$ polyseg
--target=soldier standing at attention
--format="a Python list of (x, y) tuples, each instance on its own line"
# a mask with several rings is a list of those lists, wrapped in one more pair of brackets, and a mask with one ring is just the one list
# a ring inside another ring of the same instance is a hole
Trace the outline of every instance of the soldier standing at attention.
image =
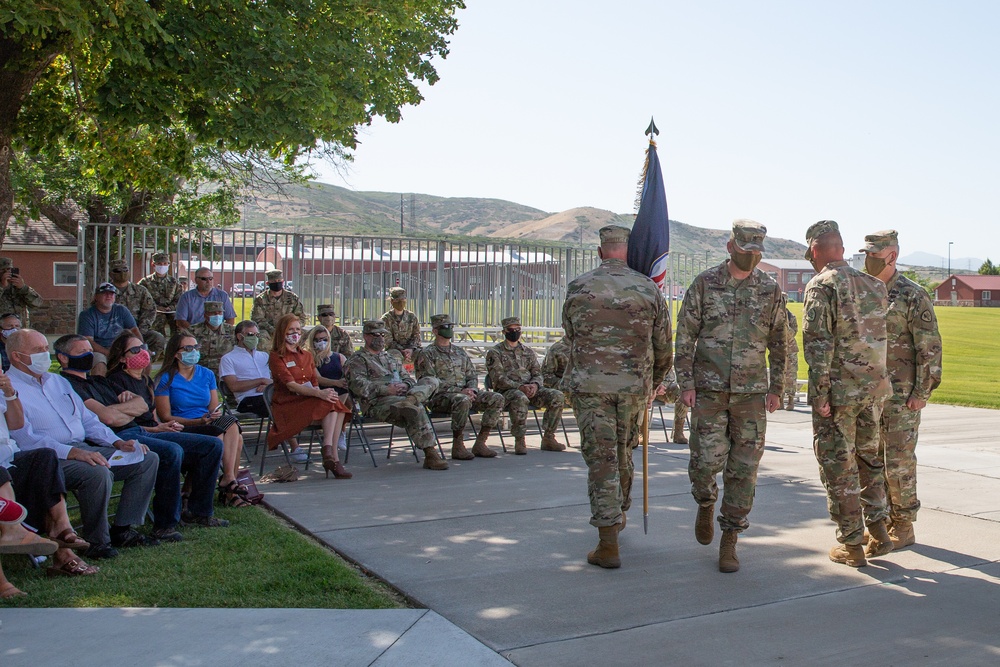
[(794, 411), (797, 388), (798, 358), (799, 349), (796, 338), (798, 330), (798, 324), (795, 315), (786, 308), (786, 314), (788, 330), (786, 336), (786, 361), (784, 387), (785, 401), (785, 410)]
[(234, 349), (235, 341), (235, 329), (232, 325), (224, 321), (224, 307), (221, 302), (207, 301), (204, 308), (205, 312), (205, 320), (189, 328), (189, 333), (197, 339), (200, 346), (200, 365), (207, 367), (217, 375), (219, 371), (221, 358)]
[(511, 431), (515, 438), (515, 455), (527, 455), (525, 439), (528, 406), (545, 409), (542, 426), (543, 430), (540, 449), (548, 451), (565, 451), (566, 445), (558, 441), (555, 434), (560, 422), (564, 403), (563, 393), (556, 389), (545, 388), (538, 359), (534, 351), (520, 342), (521, 324), (518, 317), (507, 317), (501, 321), (505, 340), (486, 351), (486, 366), (492, 389), (502, 394), (506, 402), (511, 422)]
[(24, 327), (30, 327), (30, 308), (36, 308), (42, 306), (43, 300), (36, 290), (27, 285), (19, 273), (19, 269), (14, 269), (12, 260), (7, 257), (0, 257), (0, 314), (16, 314)]
[(386, 344), (386, 349), (402, 357), (404, 364), (414, 364), (414, 353), (421, 349), (421, 337), (418, 319), (414, 313), (406, 309), (406, 291), (401, 287), (392, 287), (389, 292), (391, 309), (382, 315), (382, 319), (388, 332)]
[[(499, 421), (504, 400), (499, 393), (478, 389), (478, 375), (467, 353), (462, 348), (452, 345), (453, 325), (448, 314), (439, 314), (431, 317), (432, 330), (435, 336), (434, 343), (422, 349), (417, 356), (416, 367), (417, 378), (434, 377), (440, 381), (438, 388), (426, 403), (433, 411), (450, 413), (452, 417), (453, 444), (450, 458), (457, 460), (470, 460), (476, 456), (488, 458), (498, 455), (485, 444), (489, 434)], [(464, 447), (464, 431), (471, 410), (482, 411), (481, 427), (471, 453)]]
[(940, 384), (942, 373), (942, 343), (932, 302), (926, 290), (899, 273), (896, 267), (899, 249), (896, 230), (885, 230), (865, 237), (865, 271), (885, 283), (888, 292), (887, 337), (887, 369), (893, 392), (884, 404), (880, 424), (880, 454), (884, 459), (889, 499), (889, 534), (895, 550), (916, 543), (913, 526), (920, 504), (916, 490), (916, 460), (915, 451), (921, 414), (933, 390)]
[(174, 330), (173, 323), (178, 301), (185, 289), (178, 279), (169, 274), (170, 270), (169, 255), (164, 252), (156, 252), (152, 257), (154, 272), (138, 281), (138, 286), (145, 288), (152, 297), (156, 307), (156, 315), (150, 328), (166, 337)]
[(571, 349), (569, 366), (562, 383), (569, 390), (579, 428), (582, 454), (588, 468), (588, 487), (592, 516), (590, 523), (599, 530), (599, 546), (587, 556), (588, 563), (606, 568), (619, 568), (618, 532), (625, 527), (625, 512), (630, 508), (633, 474), (632, 449), (638, 445), (640, 418), (653, 392), (653, 387), (660, 384), (671, 367), (670, 317), (662, 294), (651, 279), (629, 268), (626, 263), (629, 230), (619, 226), (607, 226), (599, 230), (601, 245), (597, 251), (603, 262), (598, 268), (577, 278), (569, 284), (562, 321)]
[(153, 329), (153, 323), (157, 313), (156, 305), (151, 295), (145, 287), (130, 282), (130, 270), (127, 260), (123, 259), (111, 260), (109, 265), (110, 269), (111, 281), (119, 291), (115, 301), (129, 310), (133, 315), (143, 339), (148, 348), (151, 360), (155, 360), (165, 347), (165, 340), (163, 336)]
[(350, 357), (354, 352), (354, 347), (349, 333), (336, 325), (336, 313), (333, 305), (329, 304), (317, 305), (317, 316), (319, 324), (327, 329), (330, 335), (330, 349), (334, 352), (342, 354), (346, 357)]
[[(736, 550), (738, 534), (750, 527), (747, 517), (752, 509), (758, 466), (764, 449), (767, 413), (780, 407), (785, 366), (786, 341), (785, 298), (779, 284), (756, 267), (764, 251), (765, 226), (750, 220), (735, 220), (727, 247), (730, 259), (698, 275), (685, 294), (678, 316), (675, 356), (675, 369), (683, 403), (692, 409), (689, 467), (692, 493), (698, 506), (694, 533), (699, 544), (711, 544), (714, 536), (713, 515), (718, 493), (716, 474), (723, 472), (724, 493), (718, 521), (723, 532), (719, 553), (719, 571), (732, 573), (740, 570)], [(771, 363), (768, 377), (766, 351)]]
[[(853, 567), (866, 566), (866, 559), (887, 554), (894, 548), (887, 531), (884, 462), (879, 456), (879, 425), (883, 402), (891, 393), (886, 368), (886, 333), (887, 291), (883, 282), (851, 268), (843, 259), (844, 247), (837, 223), (828, 219), (811, 225), (806, 234), (808, 248), (805, 255), (818, 273), (806, 284), (802, 329), (804, 357), (808, 365), (808, 395), (812, 410), (814, 449), (828, 497), (828, 510), (837, 527), (838, 544), (829, 553), (830, 560)], [(863, 529), (867, 525), (872, 537), (866, 554)]]
[(425, 377), (417, 381), (407, 372), (398, 358), (385, 350), (385, 343), (388, 333), (381, 319), (362, 323), (365, 345), (348, 359), (346, 371), (350, 391), (359, 401), (365, 415), (373, 419), (403, 427), (416, 447), (423, 450), (425, 456), (423, 468), (434, 470), (447, 470), (449, 465), (438, 454), (435, 444), (435, 437), (424, 404), (438, 386), (439, 381), (432, 377)]
[(283, 274), (279, 269), (266, 272), (267, 289), (255, 298), (250, 319), (258, 323), (260, 340), (260, 346), (266, 350), (270, 347), (275, 325), (282, 316), (290, 313), (304, 321), (304, 308), (299, 297), (293, 292), (284, 288)]

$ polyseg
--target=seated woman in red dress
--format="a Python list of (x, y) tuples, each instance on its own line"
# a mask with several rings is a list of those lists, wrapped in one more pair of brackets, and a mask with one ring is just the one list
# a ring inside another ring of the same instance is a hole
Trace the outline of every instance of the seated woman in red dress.
[(286, 314), (279, 319), (275, 327), (269, 359), (269, 365), (274, 384), (274, 394), (272, 402), (273, 423), (267, 437), (268, 449), (275, 449), (281, 442), (294, 437), (311, 424), (320, 422), (323, 430), (322, 457), (324, 470), (334, 473), (335, 478), (352, 478), (339, 460), (336, 444), (345, 422), (351, 411), (340, 399), (335, 388), (320, 389), (317, 370), (312, 354), (299, 345), (301, 338), (301, 322), (294, 314)]

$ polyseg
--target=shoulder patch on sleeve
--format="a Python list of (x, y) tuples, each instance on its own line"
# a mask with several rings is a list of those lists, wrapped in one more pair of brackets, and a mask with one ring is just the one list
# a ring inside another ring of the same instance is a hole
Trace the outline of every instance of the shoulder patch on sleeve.
[(932, 323), (932, 317), (930, 311), (925, 310), (921, 312), (920, 317), (921, 320), (926, 323)]
[(812, 307), (806, 312), (804, 316), (806, 320), (811, 322), (816, 320), (817, 316), (815, 307)]

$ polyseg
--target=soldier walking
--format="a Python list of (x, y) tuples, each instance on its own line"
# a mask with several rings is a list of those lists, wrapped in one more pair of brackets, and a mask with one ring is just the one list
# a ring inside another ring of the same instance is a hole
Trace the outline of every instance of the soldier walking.
[(590, 522), (599, 532), (599, 546), (587, 556), (588, 563), (605, 568), (621, 567), (617, 537), (626, 524), (626, 513), (630, 506), (633, 477), (632, 451), (639, 443), (639, 422), (656, 385), (660, 385), (671, 365), (670, 318), (663, 296), (651, 279), (629, 268), (626, 263), (629, 230), (618, 226), (606, 226), (599, 231), (601, 266), (571, 281), (563, 308), (562, 321), (571, 350), (568, 368), (562, 382), (570, 393), (574, 412), (579, 426), (582, 455), (588, 467), (588, 491), (592, 516)]
[[(478, 386), (478, 375), (467, 353), (462, 348), (452, 345), (453, 325), (448, 314), (439, 314), (431, 317), (432, 330), (435, 336), (434, 343), (422, 349), (417, 356), (416, 373), (418, 379), (429, 377), (437, 378), (441, 383), (425, 404), (434, 411), (451, 413), (453, 439), (451, 458), (457, 460), (468, 460), (478, 457), (490, 458), (498, 455), (486, 445), (489, 434), (499, 421), (504, 402), (504, 397), (494, 391), (480, 390)], [(464, 446), (464, 429), (469, 420), (470, 410), (482, 411), (481, 426), (471, 452)]]
[[(749, 527), (748, 517), (753, 504), (758, 466), (765, 446), (766, 414), (780, 407), (785, 366), (786, 340), (785, 297), (778, 283), (756, 267), (764, 252), (765, 226), (750, 220), (735, 220), (726, 248), (730, 259), (698, 275), (685, 294), (678, 316), (675, 356), (675, 366), (682, 402), (692, 410), (689, 467), (692, 494), (698, 506), (694, 533), (699, 544), (711, 544), (714, 537), (713, 515), (719, 491), (715, 476), (723, 473), (724, 491), (718, 521), (723, 532), (719, 552), (719, 571), (730, 573), (740, 570), (736, 550), (738, 535)], [(768, 375), (765, 350), (771, 361)]]
[[(887, 290), (882, 282), (850, 267), (843, 259), (844, 247), (837, 223), (828, 219), (811, 225), (806, 234), (808, 248), (805, 255), (818, 273), (806, 284), (802, 330), (804, 355), (808, 366), (808, 396), (813, 412), (814, 451), (820, 467), (820, 477), (827, 491), (829, 512), (837, 527), (838, 544), (829, 553), (830, 560), (853, 567), (866, 566), (868, 558), (885, 555), (894, 548), (886, 527), (887, 514), (884, 463), (879, 454), (879, 426), (883, 401), (892, 393), (886, 370), (886, 336)], [(865, 524), (872, 537), (866, 551), (864, 543)]]
[(891, 229), (865, 236), (865, 271), (885, 283), (888, 292), (887, 329), (887, 369), (893, 392), (884, 404), (880, 422), (880, 455), (884, 460), (889, 499), (889, 536), (896, 550), (916, 543), (913, 525), (920, 507), (916, 486), (916, 460), (915, 451), (921, 414), (932, 392), (940, 383), (942, 375), (942, 343), (932, 302), (926, 290), (900, 273), (896, 267), (899, 251), (897, 232)]

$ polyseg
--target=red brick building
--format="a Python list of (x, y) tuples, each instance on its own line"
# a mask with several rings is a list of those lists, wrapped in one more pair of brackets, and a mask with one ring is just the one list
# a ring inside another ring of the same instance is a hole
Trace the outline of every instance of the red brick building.
[(935, 305), (947, 305), (981, 307), (1000, 307), (1000, 276), (971, 274), (964, 275), (952, 274), (935, 289)]
[(11, 218), (0, 256), (9, 257), (20, 272), (26, 284), (36, 290), (45, 301), (40, 308), (32, 309), (29, 315), (30, 326), (47, 334), (62, 334), (74, 332), (76, 327), (76, 288), (78, 277), (77, 238), (59, 228), (48, 218), (41, 216), (41, 220), (32, 220), (26, 224)]
[(802, 301), (806, 284), (816, 273), (812, 266), (807, 260), (777, 259), (764, 259), (758, 264), (758, 268), (766, 273), (775, 280), (786, 294), (789, 301), (797, 302)]

